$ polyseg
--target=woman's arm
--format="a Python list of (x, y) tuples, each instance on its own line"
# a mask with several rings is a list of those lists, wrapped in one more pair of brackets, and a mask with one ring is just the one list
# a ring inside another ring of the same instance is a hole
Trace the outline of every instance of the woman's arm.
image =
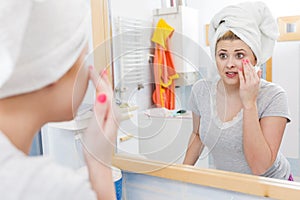
[(187, 151), (185, 155), (184, 161), (183, 164), (194, 165), (198, 159), (202, 152), (204, 147), (203, 143), (201, 141), (199, 133), (200, 121), (200, 116), (197, 115), (193, 113), (193, 130), (189, 140)]
[(113, 153), (113, 148), (116, 142), (116, 138), (118, 129), (118, 125), (120, 118), (119, 113), (116, 109), (112, 98), (113, 96), (111, 87), (105, 71), (100, 79), (98, 75), (92, 67), (90, 70), (90, 76), (96, 89), (96, 93), (97, 97), (94, 108), (94, 116), (91, 120), (89, 126), (83, 135), (82, 140), (84, 148), (84, 153), (89, 173), (89, 177), (92, 187), (96, 193), (99, 200), (101, 199), (106, 200), (116, 199), (111, 167), (111, 161)]
[(240, 88), (240, 95), (243, 106), (243, 145), (245, 157), (251, 170), (253, 174), (260, 175), (264, 173), (271, 167), (275, 160), (280, 146), (287, 121), (287, 119), (282, 117), (265, 117), (259, 120), (258, 116), (258, 112), (256, 103), (260, 83), (261, 71), (259, 71), (257, 75), (250, 62), (246, 62), (243, 69), (239, 68)]
[(271, 167), (275, 160), (280, 146), (285, 128), (288, 119), (281, 117), (264, 117), (259, 121), (257, 113), (257, 107), (244, 109), (243, 130), (243, 137), (244, 151), (246, 159), (254, 175), (260, 175), (264, 173)]

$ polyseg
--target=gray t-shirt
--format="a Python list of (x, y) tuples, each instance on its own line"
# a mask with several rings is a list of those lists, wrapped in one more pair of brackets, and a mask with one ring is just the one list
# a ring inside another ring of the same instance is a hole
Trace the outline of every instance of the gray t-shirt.
[[(217, 169), (242, 173), (252, 174), (244, 155), (242, 137), (243, 109), (230, 121), (226, 122), (222, 122), (217, 115), (216, 106), (216, 91), (218, 79), (214, 81), (198, 80), (193, 86), (189, 101), (189, 105), (192, 112), (200, 117), (200, 129), (199, 131), (201, 140), (205, 146), (209, 149), (209, 152), (212, 156), (214, 164)], [(276, 84), (268, 82), (262, 79), (260, 83), (260, 87), (257, 100), (258, 114), (259, 119), (269, 116), (279, 116), (287, 118), (287, 121), (290, 122), (290, 116), (288, 108), (287, 96), (284, 90)], [(272, 167), (271, 166), (263, 176), (281, 179), (288, 179), (290, 174), (290, 164), (280, 151), (277, 156), (277, 157)]]

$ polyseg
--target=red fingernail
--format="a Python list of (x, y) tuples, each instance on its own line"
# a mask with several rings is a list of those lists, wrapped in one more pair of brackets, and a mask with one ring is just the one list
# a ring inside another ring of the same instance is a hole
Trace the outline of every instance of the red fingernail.
[(107, 98), (105, 94), (101, 94), (97, 97), (97, 101), (101, 103), (107, 102), (106, 101)]
[(249, 63), (249, 61), (250, 60), (246, 59), (246, 63)]
[(246, 64), (246, 60), (244, 58), (242, 61), (243, 64)]

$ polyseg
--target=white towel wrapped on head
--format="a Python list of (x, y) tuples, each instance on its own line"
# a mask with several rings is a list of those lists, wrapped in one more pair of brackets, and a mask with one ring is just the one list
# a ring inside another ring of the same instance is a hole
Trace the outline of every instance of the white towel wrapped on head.
[(245, 2), (235, 5), (228, 6), (224, 8), (215, 15), (212, 19), (210, 23), (209, 30), (209, 38), (211, 54), (214, 61), (215, 59), (215, 49), (217, 40), (229, 30), (235, 34), (242, 40), (251, 48), (257, 59), (257, 65), (260, 65), (266, 62), (272, 55), (275, 43), (279, 35), (276, 21), (273, 17), (270, 11), (266, 5), (262, 2)]
[(0, 99), (37, 90), (46, 86), (56, 81), (64, 75), (76, 61), (83, 49), (87, 45), (90, 20), (90, 11), (88, 1), (84, 0), (10, 0), (6, 1), (2, 0), (0, 6)]

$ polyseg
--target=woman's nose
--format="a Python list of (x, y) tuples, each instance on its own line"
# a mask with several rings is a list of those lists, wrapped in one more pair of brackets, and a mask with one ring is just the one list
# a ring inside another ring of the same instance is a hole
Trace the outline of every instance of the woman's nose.
[(234, 58), (230, 57), (229, 57), (227, 61), (226, 66), (228, 68), (232, 68), (236, 66), (237, 62)]

